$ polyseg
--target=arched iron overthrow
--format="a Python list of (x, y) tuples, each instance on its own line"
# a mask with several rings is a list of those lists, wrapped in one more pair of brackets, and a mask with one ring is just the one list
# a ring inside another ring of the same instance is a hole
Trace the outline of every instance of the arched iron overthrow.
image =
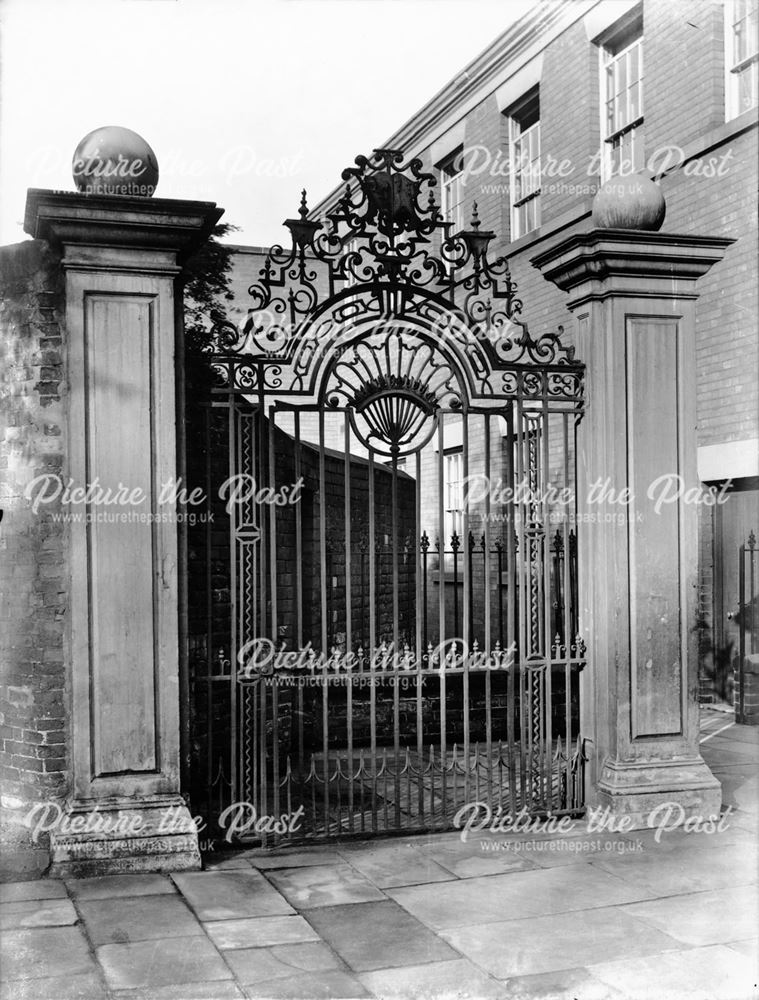
[[(308, 374), (322, 363), (325, 344), (338, 349), (385, 323), (389, 331), (418, 329), (440, 342), (463, 367), (471, 396), (548, 396), (573, 402), (581, 401), (584, 365), (574, 359), (574, 347), (562, 345), (559, 333), (547, 333), (534, 340), (521, 317), (523, 306), (503, 255), (490, 263), (487, 250), (496, 233), (481, 230), (475, 202), (470, 228), (451, 234), (451, 224), (443, 220), (434, 196), (436, 179), (417, 158), (404, 165), (401, 151), (379, 148), (371, 158), (358, 156), (355, 165), (343, 171), (345, 191), (323, 223), (309, 218), (304, 191), (298, 218), (285, 220), (292, 237), (290, 249), (274, 246), (249, 291), (254, 302), (240, 325), (221, 323), (206, 347), (224, 387), (252, 391), (263, 376), (265, 387), (285, 395), (310, 390)], [(431, 247), (436, 234), (440, 242), (438, 254)]]

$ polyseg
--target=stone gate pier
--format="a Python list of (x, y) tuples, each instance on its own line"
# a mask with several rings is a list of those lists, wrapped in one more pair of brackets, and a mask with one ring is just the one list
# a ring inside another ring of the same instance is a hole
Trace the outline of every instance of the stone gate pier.
[(590, 667), (585, 676), (582, 732), (591, 735), (588, 799), (640, 828), (653, 810), (667, 801), (679, 804), (688, 816), (718, 816), (721, 806), (721, 788), (700, 755), (698, 746), (697, 567), (696, 372), (694, 312), (698, 279), (722, 258), (732, 240), (627, 229), (597, 229), (573, 235), (532, 259), (533, 265), (568, 295), (567, 305), (575, 319), (578, 350), (587, 363), (587, 406), (578, 441), (578, 529), (580, 616)]
[(214, 204), (140, 197), (29, 190), (24, 230), (58, 250), (64, 288), (63, 457), (60, 475), (64, 485), (91, 490), (80, 503), (69, 504), (70, 516), (64, 539), (68, 601), (63, 620), (66, 682), (63, 694), (69, 713), (70, 786), (61, 825), (50, 832), (52, 874), (93, 874), (107, 871), (199, 868), (197, 836), (180, 790), (179, 587), (176, 506), (162, 501), (161, 489), (178, 476), (176, 384), (177, 353), (181, 346), (181, 303), (174, 294), (182, 260), (206, 240), (222, 212)]

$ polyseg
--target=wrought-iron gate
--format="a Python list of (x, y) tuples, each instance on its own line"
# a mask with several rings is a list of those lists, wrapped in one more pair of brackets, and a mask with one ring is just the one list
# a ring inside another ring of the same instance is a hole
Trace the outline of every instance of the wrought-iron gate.
[(293, 247), (272, 249), (251, 292), (255, 304), (244, 325), (217, 327), (205, 353), (213, 382), (203, 406), (194, 401), (189, 458), (214, 520), (190, 531), (189, 618), (195, 805), (216, 820), (233, 802), (226, 819), (262, 841), (448, 827), (462, 807), (478, 802), (483, 813), (576, 811), (583, 807), (583, 742), (579, 727), (579, 692), (585, 652), (577, 633), (577, 553), (574, 517), (575, 431), (582, 412), (583, 367), (556, 334), (530, 338), (505, 259), (487, 260), (493, 233), (481, 231), (475, 204), (471, 229), (450, 235), (432, 195), (435, 178), (394, 150), (379, 150), (342, 173), (347, 186), (325, 226), (309, 219), (304, 196), (298, 219), (287, 221)]

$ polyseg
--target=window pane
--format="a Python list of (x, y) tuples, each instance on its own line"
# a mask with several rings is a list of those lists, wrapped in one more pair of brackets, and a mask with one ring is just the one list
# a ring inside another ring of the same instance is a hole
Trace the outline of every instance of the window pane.
[(756, 104), (757, 98), (757, 63), (755, 62), (746, 66), (738, 75), (738, 109), (739, 113), (747, 110), (751, 108)]
[(734, 29), (733, 64), (735, 65), (742, 61), (745, 57), (745, 33), (743, 23), (737, 23)]
[(633, 83), (639, 79), (639, 44), (635, 44), (631, 49), (629, 53), (629, 75), (630, 83)]
[(639, 116), (640, 112), (639, 93), (639, 84), (635, 83), (630, 89), (629, 94), (629, 106), (630, 120), (636, 120)]
[(628, 78), (627, 67), (629, 53), (620, 57), (617, 63), (618, 66), (619, 76), (616, 90), (618, 95), (626, 91)]

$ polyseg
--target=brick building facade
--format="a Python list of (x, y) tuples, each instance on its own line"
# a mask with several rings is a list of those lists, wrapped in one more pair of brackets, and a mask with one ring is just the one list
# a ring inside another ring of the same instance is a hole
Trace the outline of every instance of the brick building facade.
[[(718, 508), (700, 508), (700, 635), (703, 699), (730, 702), (738, 690), (734, 680), (740, 646), (739, 547), (759, 531), (759, 426), (755, 191), (757, 153), (756, 56), (750, 45), (756, 34), (756, 7), (746, 3), (580, 0), (574, 3), (541, 4), (501, 36), (390, 137), (380, 144), (417, 157), (439, 177), (441, 207), (453, 230), (467, 226), (476, 202), (482, 229), (496, 231), (492, 256), (506, 255), (524, 305), (523, 316), (534, 334), (572, 326), (563, 293), (533, 267), (530, 259), (571, 234), (590, 230), (593, 197), (604, 180), (642, 168), (658, 182), (666, 200), (665, 232), (729, 237), (736, 240), (723, 261), (703, 279), (696, 316), (699, 475), (705, 486), (725, 487), (726, 502)], [(236, 312), (245, 313), (246, 291), (265, 251), (239, 247), (233, 281)], [(432, 512), (437, 506), (435, 474), (425, 488), (423, 504)], [(316, 219), (334, 205), (338, 190), (311, 211)], [(747, 691), (746, 711), (756, 714), (755, 695)], [(615, 117), (611, 125), (601, 110), (609, 100)], [(618, 146), (622, 160), (615, 167), (610, 158)], [(425, 526), (432, 533), (439, 528), (433, 515)]]

